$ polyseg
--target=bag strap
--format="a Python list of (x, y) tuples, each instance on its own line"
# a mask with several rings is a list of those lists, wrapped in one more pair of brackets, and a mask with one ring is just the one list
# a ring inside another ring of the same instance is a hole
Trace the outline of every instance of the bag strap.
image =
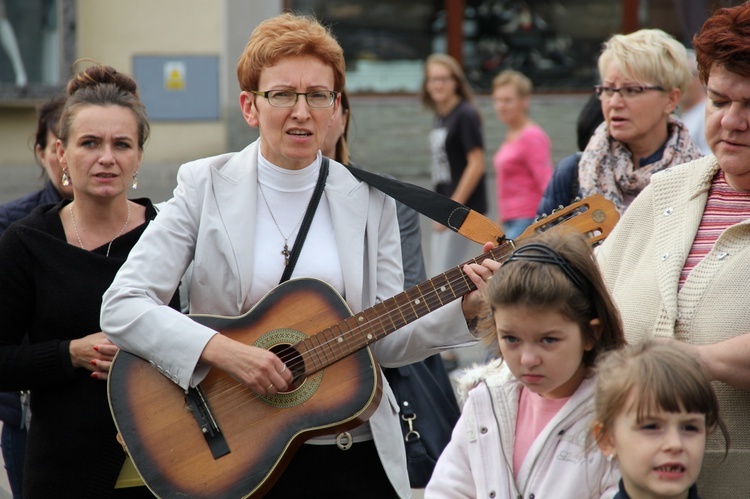
[(487, 217), (447, 197), (433, 191), (395, 179), (389, 178), (348, 165), (344, 165), (354, 176), (378, 189), (404, 204), (469, 239), (480, 244), (493, 241), (500, 245), (506, 238), (501, 228)]
[(280, 280), (279, 284), (289, 280), (295, 267), (300, 253), (313, 219), (315, 213), (323, 192), (329, 169), (329, 159), (323, 156), (316, 186), (307, 208), (296, 239), (289, 256), (289, 261), (285, 268)]
[(389, 374), (385, 374), (399, 405), (400, 417), (405, 427), (404, 432), (404, 440), (408, 442), (421, 439), (421, 435), (415, 428), (414, 422), (417, 416), (412, 402), (415, 398), (412, 390), (410, 376), (412, 365), (409, 365), (389, 369)]

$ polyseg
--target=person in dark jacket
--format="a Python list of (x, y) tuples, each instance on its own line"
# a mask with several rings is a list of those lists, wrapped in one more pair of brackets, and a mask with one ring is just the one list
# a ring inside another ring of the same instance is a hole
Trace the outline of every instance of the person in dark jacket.
[(568, 206), (580, 193), (578, 178), (578, 162), (592, 135), (600, 123), (604, 121), (601, 104), (596, 95), (592, 95), (581, 110), (577, 119), (577, 141), (578, 151), (562, 159), (557, 165), (540, 201), (537, 211), (537, 216), (547, 215), (560, 206)]
[(44, 188), (6, 203), (0, 206), (0, 234), (6, 230), (11, 223), (26, 216), (38, 205), (50, 203), (56, 203), (62, 200), (72, 198), (72, 187), (63, 185), (62, 178), (62, 169), (57, 159), (56, 144), (58, 137), (58, 123), (65, 100), (65, 96), (58, 96), (41, 105), (38, 109), (37, 129), (34, 135), (34, 155), (41, 169), (40, 178), (45, 179)]
[[(25, 217), (36, 207), (43, 204), (57, 203), (64, 198), (72, 198), (72, 187), (62, 185), (62, 169), (57, 159), (56, 144), (58, 137), (58, 124), (65, 101), (65, 96), (58, 96), (41, 105), (38, 110), (37, 128), (34, 137), (34, 155), (41, 169), (40, 178), (46, 179), (44, 188), (4, 204), (0, 206), (0, 235), (14, 222)], [(0, 419), (3, 423), (1, 445), (6, 470), (13, 497), (19, 499), (22, 495), (22, 481), (26, 442), (26, 429), (27, 409), (24, 404), (22, 410), (21, 394), (17, 392), (0, 392)]]

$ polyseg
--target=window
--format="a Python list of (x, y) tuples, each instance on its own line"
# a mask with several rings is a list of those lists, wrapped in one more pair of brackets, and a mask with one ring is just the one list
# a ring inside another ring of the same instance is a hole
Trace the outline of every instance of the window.
[[(654, 0), (635, 2), (628, 0), (462, 0), (454, 2), (463, 6), (463, 16), (446, 16), (446, 7), (452, 0), (286, 0), (285, 4), (290, 10), (314, 15), (330, 27), (342, 46), (347, 60), (347, 86), (350, 91), (401, 92), (418, 92), (421, 85), (424, 59), (432, 52), (448, 53), (447, 28), (454, 23), (461, 23), (461, 61), (472, 87), (479, 92), (489, 91), (493, 77), (504, 69), (516, 69), (531, 77), (536, 89), (546, 91), (589, 91), (598, 81), (597, 61), (603, 42), (613, 34), (623, 32), (625, 23), (631, 31), (643, 27), (655, 27), (688, 41), (708, 15), (708, 7), (688, 9), (686, 0)], [(624, 11), (636, 14), (637, 19), (626, 22)], [(724, 0), (735, 4), (741, 0)]]
[(0, 102), (16, 101), (20, 102), (31, 101), (48, 98), (58, 93), (65, 82), (75, 57), (75, 0), (0, 0)]
[(313, 15), (330, 27), (343, 49), (347, 65), (347, 87), (351, 92), (366, 91), (388, 92), (393, 91), (418, 91), (421, 85), (423, 61), (433, 50), (433, 24), (438, 10), (442, 8), (443, 0), (377, 0), (290, 0), (288, 4), (292, 11)]

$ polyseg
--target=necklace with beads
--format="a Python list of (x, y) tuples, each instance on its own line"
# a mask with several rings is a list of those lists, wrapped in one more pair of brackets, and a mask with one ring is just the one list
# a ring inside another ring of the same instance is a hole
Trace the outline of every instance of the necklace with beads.
[[(113, 241), (122, 235), (126, 228), (129, 222), (130, 218), (130, 202), (126, 200), (127, 214), (125, 222), (118, 233), (108, 244), (106, 254), (105, 256), (108, 257), (110, 253), (111, 248)], [(79, 245), (81, 249), (86, 250), (84, 246), (80, 237), (79, 232), (77, 228), (76, 219), (74, 213), (74, 205), (71, 203), (70, 208), (71, 217), (74, 230)]]
[(291, 254), (289, 250), (288, 243), (289, 238), (297, 231), (303, 220), (306, 212), (304, 212), (288, 236), (285, 236), (280, 227), (280, 226), (275, 217), (264, 193), (260, 181), (258, 181), (258, 188), (261, 195), (275, 225), (279, 233), (284, 240), (284, 247), (281, 253), (284, 257), (285, 261), (285, 266), (289, 264), (289, 258)]

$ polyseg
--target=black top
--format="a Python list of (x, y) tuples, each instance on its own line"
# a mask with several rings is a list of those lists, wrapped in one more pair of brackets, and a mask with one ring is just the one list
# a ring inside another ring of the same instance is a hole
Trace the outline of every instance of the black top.
[[(472, 150), (477, 148), (484, 149), (481, 119), (476, 110), (467, 101), (462, 101), (444, 117), (436, 117), (434, 128), (446, 128), (446, 135), (444, 147), (451, 173), (451, 182), (434, 186), (436, 191), (448, 197), (453, 194), (467, 165), (467, 154)], [(486, 176), (483, 175), (469, 199), (464, 204), (479, 213), (486, 213), (488, 209), (485, 181)]]
[[(23, 487), (26, 497), (109, 497), (126, 456), (115, 438), (116, 431), (109, 409), (105, 382), (90, 378), (90, 371), (82, 368), (73, 369), (69, 353), (70, 340), (101, 331), (99, 319), (102, 296), (148, 224), (142, 224), (113, 241), (109, 257), (105, 256), (108, 244), (89, 252), (67, 242), (59, 212), (70, 200), (53, 205), (44, 205), (37, 208), (26, 218), (12, 225), (0, 238), (0, 327), (0, 390), (30, 389), (32, 420), (29, 430)], [(146, 220), (152, 220), (157, 214), (149, 199), (134, 200), (146, 208)], [(179, 297), (175, 296), (175, 307), (179, 310)], [(26, 335), (29, 342), (21, 342)]]
[[(25, 217), (36, 207), (40, 205), (59, 202), (62, 198), (53, 183), (48, 180), (43, 188), (34, 192), (8, 202), (0, 206), (0, 234), (6, 230), (12, 223)], [(21, 426), (22, 413), (19, 392), (0, 392), (0, 420), (5, 424), (16, 426)]]

